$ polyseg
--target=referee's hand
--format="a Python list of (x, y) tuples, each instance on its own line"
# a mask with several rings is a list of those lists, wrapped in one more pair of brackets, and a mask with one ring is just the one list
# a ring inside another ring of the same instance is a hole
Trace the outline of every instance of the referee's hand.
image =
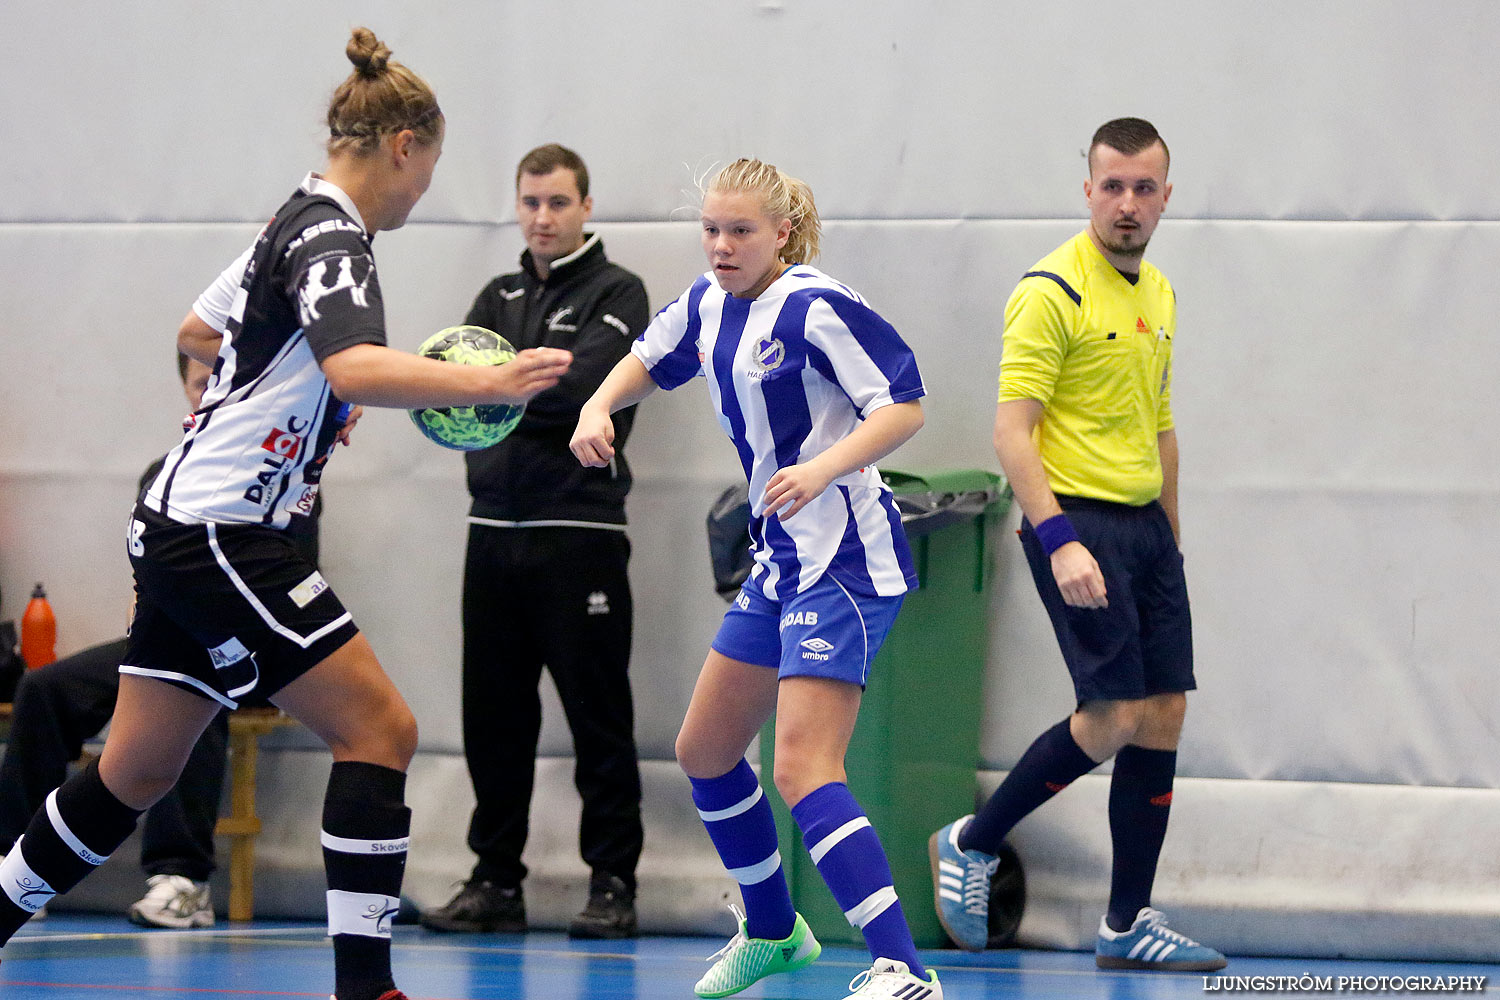
[(1105, 582), (1096, 560), (1081, 542), (1073, 541), (1059, 547), (1051, 556), (1051, 565), (1057, 585), (1066, 604), (1075, 607), (1095, 609), (1107, 608), (1108, 604)]

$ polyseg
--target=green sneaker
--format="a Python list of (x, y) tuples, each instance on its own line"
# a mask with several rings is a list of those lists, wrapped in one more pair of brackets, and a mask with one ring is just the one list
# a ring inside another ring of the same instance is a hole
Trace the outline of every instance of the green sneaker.
[(820, 956), (821, 946), (800, 914), (796, 915), (794, 927), (790, 935), (782, 940), (751, 938), (746, 935), (746, 920), (740, 908), (730, 905), (738, 921), (738, 931), (725, 947), (707, 959), (716, 963), (695, 985), (695, 993), (701, 998), (721, 998), (737, 993), (768, 975), (793, 971), (809, 965)]

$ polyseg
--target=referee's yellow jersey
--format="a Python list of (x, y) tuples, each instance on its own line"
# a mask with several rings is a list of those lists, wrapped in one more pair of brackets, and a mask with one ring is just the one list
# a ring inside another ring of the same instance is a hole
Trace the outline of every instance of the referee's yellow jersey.
[(1100, 254), (1085, 230), (1047, 256), (1021, 279), (1007, 303), (999, 384), (999, 401), (1031, 398), (1045, 407), (1036, 439), (1053, 492), (1140, 506), (1158, 498), (1163, 485), (1157, 434), (1174, 427), (1170, 404), (1172, 342), (1175, 332), (1175, 296), (1168, 280), (1146, 261), (1134, 286)]

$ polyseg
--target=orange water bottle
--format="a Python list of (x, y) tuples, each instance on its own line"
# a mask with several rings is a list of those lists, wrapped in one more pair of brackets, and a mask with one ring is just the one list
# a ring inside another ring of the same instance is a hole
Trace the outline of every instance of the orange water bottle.
[(23, 615), (21, 626), (21, 656), (30, 670), (55, 662), (56, 620), (42, 584), (37, 583)]

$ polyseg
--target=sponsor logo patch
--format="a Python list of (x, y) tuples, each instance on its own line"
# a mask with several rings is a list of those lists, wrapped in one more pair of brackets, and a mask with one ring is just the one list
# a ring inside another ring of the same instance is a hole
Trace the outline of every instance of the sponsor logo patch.
[(328, 584), (319, 572), (315, 571), (290, 591), (288, 593), (289, 598), (300, 608), (304, 608), (319, 595), (328, 589)]
[(781, 630), (796, 625), (813, 626), (818, 625), (818, 613), (814, 611), (798, 611), (784, 615), (780, 623)]
[(218, 646), (209, 648), (208, 651), (215, 670), (221, 670), (238, 662), (250, 656), (248, 649), (236, 637), (232, 637)]
[(316, 485), (305, 486), (299, 498), (292, 504), (292, 509), (301, 514), (311, 514), (313, 510), (320, 487)]
[(277, 455), (294, 460), (300, 450), (301, 438), (294, 434), (277, 428), (273, 428), (261, 445), (262, 449)]

